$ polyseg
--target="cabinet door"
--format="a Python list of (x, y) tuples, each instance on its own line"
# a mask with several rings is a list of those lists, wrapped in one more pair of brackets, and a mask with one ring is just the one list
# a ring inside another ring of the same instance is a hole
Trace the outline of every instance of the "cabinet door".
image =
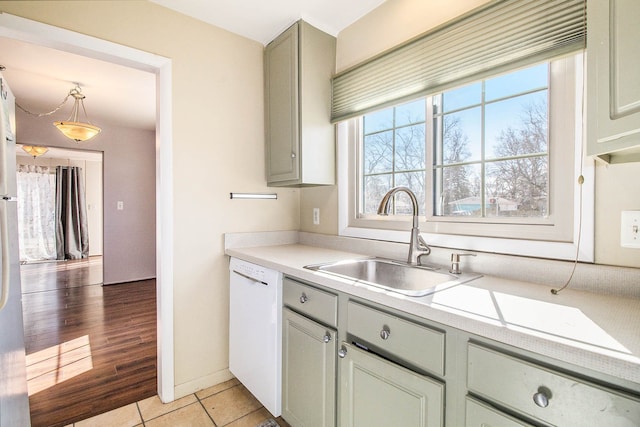
[(266, 152), (267, 179), (268, 183), (274, 183), (299, 179), (299, 95), (298, 90), (299, 68), (298, 48), (299, 40), (297, 22), (267, 46), (265, 50), (265, 86)]
[(468, 397), (466, 399), (466, 427), (533, 427), (532, 425), (516, 419), (472, 398)]
[(640, 44), (638, 43), (640, 15), (640, 2), (636, 0), (590, 0), (588, 4), (588, 109), (589, 154), (606, 154), (637, 147), (629, 152), (634, 157), (629, 160), (640, 160), (640, 81), (637, 70), (640, 66)]
[(325, 327), (285, 308), (283, 312), (283, 389), (282, 416), (292, 427), (303, 426), (321, 426), (330, 427), (335, 425), (335, 416), (336, 338), (336, 331)]
[(443, 425), (444, 385), (433, 379), (425, 377), (356, 347), (343, 342), (340, 352), (340, 427), (387, 427), (391, 426), (416, 427), (434, 427)]

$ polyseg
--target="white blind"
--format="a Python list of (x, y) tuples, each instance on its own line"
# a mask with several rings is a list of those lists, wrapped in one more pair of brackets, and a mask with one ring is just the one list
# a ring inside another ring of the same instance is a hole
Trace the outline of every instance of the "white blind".
[(585, 0), (504, 0), (479, 8), (412, 41), (336, 75), (332, 81), (332, 121), (336, 122), (364, 114), (373, 110), (461, 83), (481, 78), (516, 66), (525, 65), (584, 48), (586, 37), (586, 11)]

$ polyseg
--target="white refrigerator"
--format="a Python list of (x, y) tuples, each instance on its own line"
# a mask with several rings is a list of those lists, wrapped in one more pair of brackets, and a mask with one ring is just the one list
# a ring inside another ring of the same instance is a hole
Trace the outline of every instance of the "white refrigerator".
[(16, 193), (15, 116), (15, 99), (1, 73), (0, 74), (0, 224), (0, 250), (1, 254), (0, 273), (1, 278), (0, 299), (0, 427), (30, 426), (29, 404), (27, 390), (23, 320), (18, 242), (18, 233)]

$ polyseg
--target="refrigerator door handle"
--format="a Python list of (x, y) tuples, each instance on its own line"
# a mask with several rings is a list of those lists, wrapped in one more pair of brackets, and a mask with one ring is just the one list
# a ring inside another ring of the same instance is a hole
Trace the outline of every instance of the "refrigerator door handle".
[(2, 310), (8, 301), (10, 282), (10, 267), (9, 251), (10, 253), (9, 242), (7, 206), (4, 197), (0, 202), (0, 230), (1, 252), (2, 281), (0, 291), (0, 310)]

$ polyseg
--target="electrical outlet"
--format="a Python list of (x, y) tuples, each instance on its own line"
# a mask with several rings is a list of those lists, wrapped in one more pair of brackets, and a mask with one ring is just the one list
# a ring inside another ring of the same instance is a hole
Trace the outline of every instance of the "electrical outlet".
[(315, 225), (319, 225), (320, 223), (320, 209), (318, 208), (313, 208), (313, 224)]
[(621, 246), (627, 248), (640, 248), (640, 211), (622, 211), (621, 220)]
[(124, 208), (124, 202), (122, 201), (117, 201), (117, 210), (123, 210)]

